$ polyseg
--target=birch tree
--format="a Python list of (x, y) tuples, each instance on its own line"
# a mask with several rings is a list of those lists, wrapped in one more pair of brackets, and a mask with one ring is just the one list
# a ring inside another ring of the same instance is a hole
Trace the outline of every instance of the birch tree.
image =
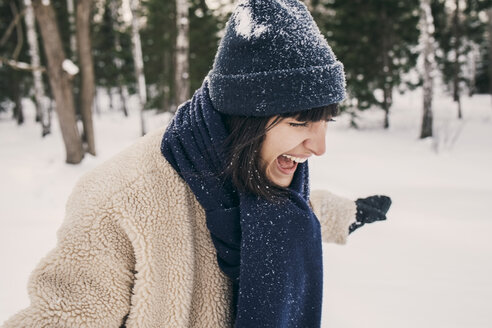
[(435, 49), (435, 45), (433, 36), (434, 30), (433, 20), (430, 3), (430, 0), (421, 0), (420, 4), (421, 18), (420, 22), (422, 54), (423, 66), (422, 74), (423, 80), (423, 113), (420, 137), (422, 139), (433, 135), (433, 114), (432, 110), (433, 88), (433, 79), (436, 66), (434, 57)]
[(461, 96), (460, 88), (461, 74), (461, 68), (459, 59), (461, 43), (461, 37), (460, 14), (460, 0), (455, 0), (455, 9), (453, 17), (453, 51), (454, 55), (453, 60), (453, 80), (452, 84), (453, 90), (453, 99), (457, 104), (458, 119), (462, 119)]
[(176, 93), (176, 101), (178, 105), (189, 99), (190, 93), (189, 64), (189, 33), (188, 0), (176, 0), (176, 9), (177, 17), (176, 15), (177, 28), (176, 51), (175, 87)]
[[(33, 76), (37, 117), (41, 123), (42, 129), (42, 135), (43, 137), (51, 132), (51, 121), (50, 112), (45, 99), (44, 87), (42, 77), (42, 72), (39, 70), (33, 70), (32, 72)], [(26, 11), (24, 18), (27, 31), (27, 39), (29, 47), (29, 51), (32, 67), (40, 67), (40, 59), (37, 33), (35, 27), (35, 20), (31, 0), (24, 0), (24, 3)]]
[[(147, 13), (145, 27), (141, 31), (141, 36), (144, 41), (142, 44), (142, 50), (145, 54), (145, 76), (148, 87), (152, 92), (148, 94), (147, 103), (147, 107), (158, 108), (164, 111), (175, 112), (176, 105), (175, 94), (175, 53), (177, 29), (176, 16), (176, 1), (149, 0), (142, 4), (142, 9)], [(199, 40), (204, 43), (204, 38)], [(203, 29), (204, 25), (199, 28)]]
[(81, 74), (80, 109), (82, 118), (83, 128), (83, 140), (86, 144), (86, 151), (95, 156), (96, 156), (93, 124), (92, 119), (92, 106), (94, 98), (95, 89), (94, 84), (94, 76), (93, 61), (91, 47), (90, 29), (91, 7), (92, 0), (77, 0), (76, 27), (77, 45)]
[(461, 100), (463, 93), (468, 88), (469, 95), (473, 94), (476, 88), (475, 77), (475, 67), (478, 62), (477, 55), (477, 48), (484, 42), (485, 28), (485, 22), (482, 22), (481, 16), (486, 16), (485, 12), (492, 4), (491, 0), (432, 0), (432, 7), (435, 30), (434, 36), (439, 45), (439, 50), (436, 54), (436, 58), (442, 78), (447, 90), (451, 95), (457, 107), (458, 118), (462, 119), (462, 107)]
[(43, 42), (44, 49), (47, 60), (47, 67), (50, 84), (56, 103), (56, 110), (66, 150), (66, 162), (72, 164), (80, 163), (83, 157), (83, 153), (82, 144), (76, 122), (75, 111), (72, 89), (71, 76), (76, 71), (71, 71), (71, 62), (67, 60), (63, 49), (55, 13), (49, 0), (34, 0), (32, 4), (34, 9), (35, 15), (38, 21)]
[(146, 87), (143, 62), (142, 49), (140, 36), (139, 29), (140, 31), (139, 22), (139, 14), (140, 4), (139, 0), (130, 0), (130, 3), (132, 15), (132, 36), (133, 54), (135, 70), (139, 100), (140, 109), (141, 129), (141, 134), (145, 136), (146, 130), (144, 115), (144, 109), (147, 98)]

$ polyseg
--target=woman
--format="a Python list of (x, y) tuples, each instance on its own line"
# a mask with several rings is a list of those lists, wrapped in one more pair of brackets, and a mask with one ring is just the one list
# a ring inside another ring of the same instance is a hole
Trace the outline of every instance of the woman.
[(5, 327), (319, 327), (321, 318), (322, 268), (321, 241), (345, 243), (348, 234), (365, 223), (384, 219), (390, 204), (389, 197), (377, 196), (351, 201), (325, 191), (309, 193), (307, 157), (324, 154), (327, 123), (337, 112), (337, 103), (345, 98), (343, 67), (319, 32), (305, 6), (295, 0), (259, 1), (240, 1), (231, 17), (211, 71), (190, 100), (181, 105), (167, 129), (149, 134), (111, 160), (84, 176), (76, 186), (67, 204), (65, 221), (58, 232), (58, 245), (41, 262), (30, 277), (29, 290), (31, 305), (8, 320)]

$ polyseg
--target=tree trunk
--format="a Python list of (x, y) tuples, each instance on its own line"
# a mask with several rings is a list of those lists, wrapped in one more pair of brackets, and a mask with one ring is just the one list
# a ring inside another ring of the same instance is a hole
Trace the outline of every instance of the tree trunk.
[(42, 0), (34, 0), (33, 5), (34, 11), (40, 28), (44, 49), (48, 64), (48, 74), (52, 91), (54, 95), (56, 103), (56, 110), (66, 150), (66, 162), (72, 164), (80, 163), (83, 158), (83, 153), (82, 144), (76, 122), (75, 111), (72, 89), (72, 84), (69, 78), (69, 74), (63, 70), (62, 65), (66, 59), (62, 44), (54, 10), (52, 6), (49, 2), (45, 4)]
[[(12, 71), (12, 78), (10, 82), (11, 93), (15, 105), (14, 108), (13, 113), (18, 125), (24, 124), (24, 117), (22, 104), (21, 81), (18, 71)], [(15, 26), (17, 37), (17, 43), (12, 55), (13, 61), (17, 62), (22, 48), (23, 42), (23, 34), (21, 20), (21, 14), (19, 13), (15, 2), (10, 2), (11, 11), (14, 17), (15, 24), (10, 26)]]
[(470, 42), (470, 50), (468, 53), (468, 58), (467, 58), (469, 74), (468, 79), (469, 83), (468, 84), (468, 96), (471, 97), (475, 94), (476, 90), (477, 63), (478, 62), (480, 61), (480, 50), (479, 45), (472, 41), (468, 41)]
[(350, 117), (350, 127), (353, 128), (357, 129), (359, 128), (356, 121), (357, 117), (356, 109), (355, 106), (349, 106), (350, 109), (348, 110)]
[(110, 87), (106, 87), (106, 91), (108, 96), (109, 102), (109, 110), (112, 111), (114, 110), (114, 105), (112, 92), (112, 88)]
[(95, 90), (94, 101), (94, 107), (96, 115), (100, 116), (101, 112), (101, 109), (99, 105), (100, 92), (100, 88), (96, 88)]
[(462, 115), (460, 97), (460, 85), (459, 87), (460, 73), (459, 55), (460, 47), (460, 28), (459, 26), (460, 22), (459, 17), (460, 9), (459, 5), (461, 0), (455, 0), (455, 6), (456, 6), (453, 19), (454, 33), (454, 42), (453, 46), (455, 54), (453, 66), (454, 70), (453, 83), (453, 101), (457, 102), (458, 114), (458, 119), (462, 119)]
[(131, 0), (130, 4), (132, 13), (132, 36), (133, 54), (138, 93), (139, 97), (140, 112), (141, 128), (141, 132), (142, 136), (145, 135), (146, 131), (144, 116), (144, 108), (147, 100), (146, 87), (144, 72), (143, 60), (140, 36), (139, 31), (139, 15), (140, 5), (139, 0)]
[[(391, 47), (391, 40), (389, 39), (389, 35), (385, 35), (382, 40), (381, 53), (382, 57), (383, 79), (382, 83), (383, 95), (383, 109), (385, 112), (384, 125), (384, 129), (389, 129), (389, 116), (390, 108), (392, 104), (392, 85), (388, 82), (388, 78), (391, 73), (390, 64), (390, 58), (388, 53)], [(383, 26), (389, 26), (389, 18), (384, 8), (381, 13), (381, 19), (383, 23)]]
[(94, 89), (94, 94), (92, 107), (95, 114), (99, 116), (100, 116), (101, 113), (100, 112), (98, 107), (97, 106), (98, 97), (97, 94), (97, 88)]
[(383, 105), (383, 109), (385, 113), (384, 124), (384, 129), (388, 129), (389, 127), (389, 113), (390, 103), (388, 102), (390, 90), (385, 86), (383, 90), (383, 98), (384, 96)]
[(79, 58), (81, 74), (80, 108), (84, 131), (83, 138), (86, 143), (86, 151), (94, 156), (96, 155), (92, 114), (92, 106), (94, 98), (94, 76), (93, 61), (91, 49), (90, 28), (91, 6), (92, 0), (78, 0), (77, 3), (76, 26), (77, 46), (79, 53)]
[(435, 66), (433, 33), (434, 29), (433, 20), (430, 3), (430, 0), (421, 0), (420, 4), (421, 16), (421, 42), (423, 46), (422, 56), (424, 61), (423, 66), (423, 113), (420, 137), (421, 139), (433, 136), (433, 113), (432, 109), (433, 89), (433, 78)]
[[(51, 133), (51, 122), (48, 107), (45, 99), (45, 95), (41, 70), (33, 70), (34, 92), (35, 90), (36, 112), (37, 120), (41, 121), (42, 131), (42, 137), (43, 137)], [(25, 21), (27, 32), (27, 38), (29, 46), (29, 52), (31, 60), (31, 66), (36, 67), (40, 67), (40, 58), (37, 37), (37, 33), (35, 27), (35, 20), (31, 0), (24, 0), (25, 8), (26, 8)]]
[[(388, 129), (389, 127), (389, 116), (390, 110), (392, 103), (392, 88), (391, 84), (386, 82), (387, 78), (385, 73), (385, 75), (383, 75), (384, 80), (383, 83), (383, 102), (382, 106), (385, 113), (384, 124), (384, 129)], [(388, 55), (386, 51), (383, 55), (383, 61), (385, 66), (383, 67), (388, 67), (389, 56)], [(389, 74), (389, 70), (390, 69), (386, 70), (387, 74)]]
[(189, 61), (189, 23), (188, 10), (189, 5), (187, 0), (176, 0), (177, 26), (176, 53), (175, 80), (176, 102), (178, 106), (190, 98)]
[(128, 117), (128, 112), (126, 104), (126, 97), (124, 88), (127, 88), (122, 86), (122, 84), (121, 82), (118, 86), (119, 93), (120, 97), (121, 104), (121, 108), (125, 117)]
[(20, 80), (18, 71), (13, 71), (12, 74), (11, 87), (12, 97), (14, 101), (14, 105), (13, 114), (14, 118), (17, 122), (18, 125), (22, 125), (24, 122), (24, 117), (22, 103)]

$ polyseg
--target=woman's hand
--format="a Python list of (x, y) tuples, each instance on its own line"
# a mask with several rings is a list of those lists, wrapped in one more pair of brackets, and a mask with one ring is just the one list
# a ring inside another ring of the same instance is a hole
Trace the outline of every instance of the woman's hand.
[(350, 225), (349, 230), (349, 234), (365, 224), (366, 223), (373, 223), (371, 222), (386, 220), (386, 214), (390, 207), (392, 203), (390, 198), (386, 196), (382, 195), (376, 195), (361, 199), (357, 199), (355, 202), (357, 207), (356, 218), (356, 222)]

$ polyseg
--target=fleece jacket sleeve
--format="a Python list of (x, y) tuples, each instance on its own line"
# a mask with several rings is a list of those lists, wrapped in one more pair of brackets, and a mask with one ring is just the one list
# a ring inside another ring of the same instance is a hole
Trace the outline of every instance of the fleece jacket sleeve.
[(354, 201), (334, 194), (325, 190), (311, 190), (310, 200), (311, 206), (318, 219), (320, 222), (323, 242), (331, 243), (344, 244), (346, 243), (349, 232), (349, 227), (356, 219), (356, 205)]
[(36, 328), (47, 327), (100, 327), (108, 328), (121, 326), (130, 308), (130, 301), (133, 278), (134, 257), (131, 244), (127, 236), (113, 219), (114, 213), (105, 209), (102, 200), (91, 199), (76, 197), (72, 195), (67, 205), (67, 212), (64, 222), (57, 233), (57, 245), (48, 255), (43, 258), (31, 274), (28, 283), (28, 291), (30, 299), (30, 306), (22, 310), (4, 322), (3, 328), (24, 327)]

